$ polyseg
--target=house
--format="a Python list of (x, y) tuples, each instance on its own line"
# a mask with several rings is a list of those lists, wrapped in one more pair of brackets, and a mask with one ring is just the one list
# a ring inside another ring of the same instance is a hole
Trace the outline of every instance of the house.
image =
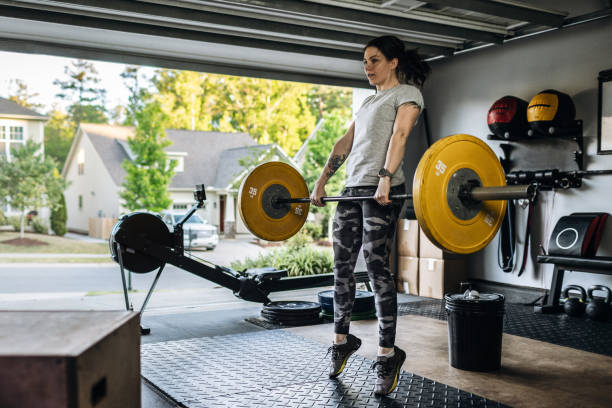
[[(169, 159), (178, 162), (169, 189), (173, 210), (186, 211), (194, 202), (193, 191), (196, 184), (205, 184), (207, 197), (204, 208), (198, 210), (200, 215), (212, 225), (217, 225), (220, 232), (230, 236), (234, 233), (248, 233), (247, 229), (237, 215), (236, 202), (240, 180), (248, 171), (239, 161), (257, 162), (264, 158), (271, 160), (277, 159), (292, 162), (283, 150), (275, 144), (259, 145), (246, 133), (231, 133), (167, 129), (166, 136), (173, 143), (165, 149)], [(135, 130), (131, 127), (96, 124), (80, 124), (61, 174), (71, 183), (65, 193), (68, 218), (67, 226), (70, 231), (88, 233), (90, 218), (106, 218), (115, 219), (128, 211), (123, 207), (119, 196), (126, 173), (122, 166), (123, 160), (134, 159), (127, 140)]]
[[(25, 144), (26, 140), (32, 140), (44, 146), (44, 126), (49, 118), (35, 111), (24, 107), (8, 99), (0, 98), (0, 156), (7, 157), (10, 161), (11, 157), (11, 152), (14, 148)], [(18, 215), (6, 203), (2, 208), (3, 212), (8, 215)]]

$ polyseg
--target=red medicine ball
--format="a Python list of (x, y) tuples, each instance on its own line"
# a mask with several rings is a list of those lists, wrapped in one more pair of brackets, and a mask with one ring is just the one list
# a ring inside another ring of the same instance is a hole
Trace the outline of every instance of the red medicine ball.
[(487, 123), (491, 132), (497, 136), (506, 139), (520, 137), (525, 137), (529, 128), (526, 115), (528, 103), (522, 99), (512, 96), (505, 96), (494, 102), (488, 112), (487, 119)]

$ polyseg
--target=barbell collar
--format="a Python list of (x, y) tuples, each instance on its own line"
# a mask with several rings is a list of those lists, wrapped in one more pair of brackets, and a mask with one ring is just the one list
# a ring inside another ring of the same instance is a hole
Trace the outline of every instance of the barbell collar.
[(511, 199), (531, 199), (535, 197), (536, 189), (534, 185), (529, 184), (527, 185), (497, 186), (495, 187), (474, 187), (467, 193), (472, 200), (477, 201), (510, 200)]

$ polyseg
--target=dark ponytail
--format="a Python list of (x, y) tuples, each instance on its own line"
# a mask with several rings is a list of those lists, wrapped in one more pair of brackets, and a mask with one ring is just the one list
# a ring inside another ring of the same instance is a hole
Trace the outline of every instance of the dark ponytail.
[(415, 50), (406, 50), (402, 41), (398, 38), (394, 36), (382, 36), (373, 39), (366, 44), (364, 50), (369, 47), (376, 47), (389, 61), (396, 57), (398, 61), (396, 72), (398, 80), (402, 83), (409, 83), (417, 86), (422, 87), (428, 75), (431, 71), (429, 66), (418, 54)]

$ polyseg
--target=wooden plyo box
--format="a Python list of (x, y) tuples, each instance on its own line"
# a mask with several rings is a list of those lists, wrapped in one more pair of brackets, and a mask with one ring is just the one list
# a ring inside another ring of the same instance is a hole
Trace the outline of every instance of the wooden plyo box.
[(140, 330), (138, 313), (114, 311), (0, 311), (0, 408), (18, 408), (82, 408), (141, 407), (140, 356)]

